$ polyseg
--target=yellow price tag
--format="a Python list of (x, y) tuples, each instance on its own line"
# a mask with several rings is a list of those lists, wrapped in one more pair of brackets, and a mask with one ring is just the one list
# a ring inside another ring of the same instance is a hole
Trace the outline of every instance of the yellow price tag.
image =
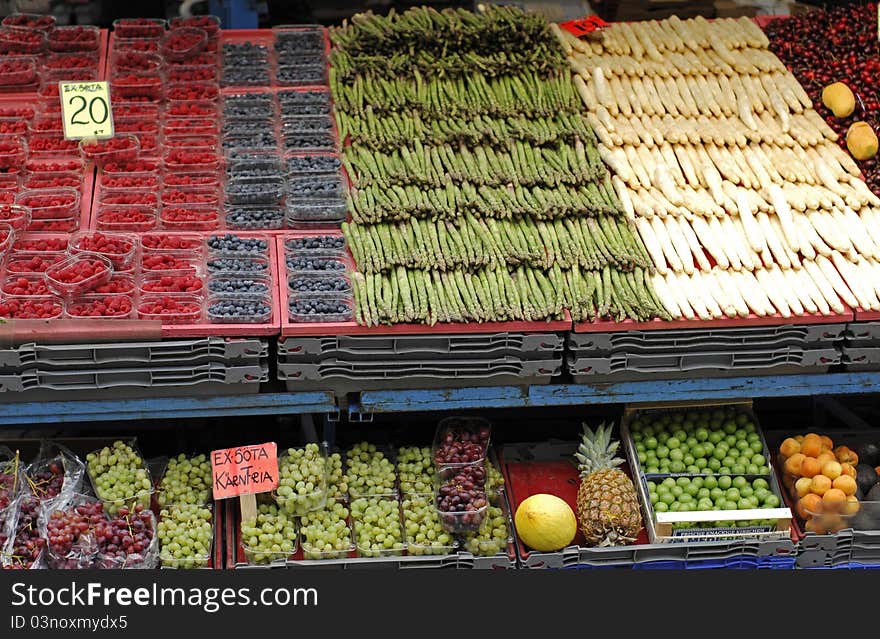
[(113, 137), (114, 133), (114, 127), (110, 102), (108, 81), (68, 82), (61, 81), (59, 85), (59, 95), (61, 100), (64, 136), (67, 139), (81, 139), (88, 138), (101, 139)]

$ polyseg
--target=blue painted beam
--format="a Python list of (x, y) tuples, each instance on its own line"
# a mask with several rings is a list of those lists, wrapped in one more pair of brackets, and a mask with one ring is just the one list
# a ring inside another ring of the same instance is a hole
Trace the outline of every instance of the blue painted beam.
[(546, 406), (673, 401), (708, 399), (730, 399), (876, 393), (880, 392), (880, 372), (847, 373), (687, 379), (585, 384), (557, 384), (520, 387), (472, 387), (457, 389), (375, 391), (363, 391), (356, 405), (350, 406), (350, 412), (379, 413)]
[(151, 398), (119, 400), (57, 401), (0, 404), (0, 425), (71, 423), (95, 421), (116, 421), (275, 414), (327, 413), (337, 410), (333, 395), (328, 392), (304, 392), (300, 393), (271, 393), (235, 396)]

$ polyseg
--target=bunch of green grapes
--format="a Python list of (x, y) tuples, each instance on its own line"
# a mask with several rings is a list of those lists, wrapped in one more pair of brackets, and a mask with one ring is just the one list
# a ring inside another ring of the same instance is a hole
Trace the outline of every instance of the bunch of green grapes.
[(413, 556), (450, 554), (453, 550), (454, 538), (442, 528), (435, 504), (433, 494), (412, 494), (405, 497), (402, 502), (408, 554)]
[(202, 568), (208, 565), (211, 553), (213, 534), (212, 512), (210, 508), (197, 504), (177, 504), (162, 508), (157, 529), (161, 546), (160, 557), (163, 566), (175, 568)]
[(158, 504), (163, 507), (170, 504), (205, 504), (212, 498), (212, 476), (211, 465), (206, 455), (200, 454), (188, 459), (184, 453), (170, 459), (158, 489)]
[(358, 499), (352, 502), (351, 512), (354, 523), (358, 553), (361, 557), (377, 557), (402, 554), (404, 547), (399, 511), (400, 505), (397, 499), (371, 497)]
[(149, 508), (152, 494), (152, 482), (144, 460), (132, 447), (121, 441), (115, 441), (111, 446), (88, 454), (86, 459), (88, 471), (96, 494), (104, 503), (106, 512), (114, 515), (120, 508), (125, 507), (133, 510), (136, 505), (141, 505), (144, 509)]
[(505, 482), (504, 478), (500, 470), (487, 458), (485, 461), (485, 465), (487, 473), (486, 484), (486, 491), (489, 495), (499, 490), (504, 488)]
[(430, 447), (400, 447), (397, 456), (397, 467), (402, 493), (428, 493), (433, 490), (434, 466)]
[(300, 530), (304, 559), (338, 559), (347, 557), (352, 549), (351, 529), (347, 521), (350, 512), (341, 501), (330, 498), (323, 509), (314, 511), (302, 516)]
[(266, 564), (278, 559), (285, 559), (294, 553), (295, 549), (297, 531), (294, 518), (290, 516), (273, 504), (263, 504), (259, 506), (256, 519), (241, 521), (241, 538), (245, 553), (250, 563), (259, 564)]
[(375, 445), (365, 442), (361, 442), (352, 447), (346, 454), (346, 463), (347, 469), (346, 478), (350, 493), (355, 498), (362, 496), (379, 495), (387, 495), (395, 493), (396, 476), (394, 465)]
[(339, 452), (331, 454), (327, 459), (328, 469), (328, 494), (330, 498), (337, 499), (343, 499), (348, 491), (348, 487), (343, 469), (342, 456)]
[(506, 552), (508, 547), (509, 537), (508, 521), (504, 511), (500, 506), (489, 505), (486, 516), (478, 532), (463, 538), (463, 545), (464, 549), (476, 556), (489, 556)]
[(279, 485), (275, 492), (275, 498), (279, 506), (292, 515), (299, 516), (322, 507), (327, 501), (327, 462), (318, 444), (311, 443), (302, 448), (289, 448), (279, 461)]

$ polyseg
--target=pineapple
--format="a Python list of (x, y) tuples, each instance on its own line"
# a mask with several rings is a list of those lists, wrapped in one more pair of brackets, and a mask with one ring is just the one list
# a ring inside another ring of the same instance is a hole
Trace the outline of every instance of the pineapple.
[(577, 513), (580, 527), (589, 545), (608, 546), (626, 545), (635, 542), (642, 525), (640, 508), (633, 483), (627, 475), (616, 467), (623, 463), (622, 459), (615, 456), (620, 442), (611, 440), (611, 426), (601, 425), (593, 432), (584, 424), (583, 440), (575, 456), (578, 460), (581, 479), (577, 497)]

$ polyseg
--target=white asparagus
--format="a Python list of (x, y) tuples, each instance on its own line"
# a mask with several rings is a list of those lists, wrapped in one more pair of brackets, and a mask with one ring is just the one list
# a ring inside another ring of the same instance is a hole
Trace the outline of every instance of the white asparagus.
[(701, 244), (710, 255), (718, 266), (723, 269), (730, 268), (730, 262), (725, 252), (706, 221), (700, 217), (695, 217), (691, 222), (692, 228), (696, 235), (699, 239)]
[(824, 256), (819, 255), (814, 263), (818, 266), (828, 283), (832, 286), (834, 290), (846, 304), (853, 308), (857, 308), (859, 303), (857, 299), (841, 277), (834, 265), (833, 262)]
[(710, 284), (713, 280), (718, 286), (725, 297), (734, 308), (738, 317), (745, 318), (749, 316), (749, 308), (735, 283), (731, 281), (729, 272), (721, 269), (713, 269), (708, 275)]
[[(670, 316), (676, 319), (686, 316), (686, 312), (690, 310), (689, 305), (686, 309), (682, 309), (679, 305), (675, 295), (670, 291), (665, 279), (659, 274), (655, 273), (651, 277), (650, 281), (654, 289), (656, 296)], [(691, 311), (691, 320), (694, 314)]]
[(770, 300), (777, 313), (785, 318), (791, 317), (792, 311), (788, 305), (786, 297), (778, 290), (774, 282), (765, 269), (760, 269), (754, 274), (763, 292)]
[(781, 293), (791, 311), (795, 315), (804, 315), (804, 308), (797, 294), (792, 287), (788, 286), (782, 274), (789, 271), (783, 271), (775, 265), (766, 269), (762, 269), (762, 272), (766, 273), (776, 290)]

